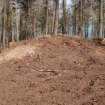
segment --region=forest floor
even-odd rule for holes
[[[17,45],[13,44],[11,48],[5,51],[1,52],[0,57],[0,105],[105,105],[105,47],[100,45],[96,42],[82,39],[83,38],[76,38],[62,37],[58,36],[60,37],[51,37],[41,38],[38,40],[23,41]]]

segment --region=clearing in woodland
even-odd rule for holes
[[[57,36],[55,37],[50,37],[40,38],[37,40],[24,41],[20,43],[14,47],[9,49],[0,54],[0,105],[105,105],[105,51],[105,47],[100,45],[93,41],[87,40],[85,40],[81,38],[73,38]]]

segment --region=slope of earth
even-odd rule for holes
[[[9,53],[4,53],[0,55],[0,105],[105,105],[105,50],[104,46],[100,46],[95,44],[94,42],[85,40],[84,39],[76,38],[75,39],[67,37],[48,37],[46,38],[40,38],[39,40],[35,41],[26,42],[25,44],[17,46],[17,47],[12,49],[7,52]]]

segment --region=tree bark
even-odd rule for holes
[[[67,34],[67,20],[66,7],[66,2],[67,1],[63,0],[63,34]]]
[[[59,15],[59,0],[55,0],[55,16],[54,27],[53,30],[54,28],[53,32],[55,36],[56,35],[58,34],[58,27]]]
[[[100,37],[103,38],[103,0],[100,0]]]
[[[47,36],[48,32],[48,0],[45,0],[45,19],[46,17],[45,22],[45,33]]]

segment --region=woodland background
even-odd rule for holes
[[[105,0],[58,0],[0,0],[0,48],[9,47],[9,43],[11,42],[29,39],[30,38],[35,38],[40,35],[45,35],[49,34],[51,35],[66,34],[70,36],[78,35],[82,36],[86,38],[104,38],[105,30]],[[68,4],[69,2],[70,4],[70,5]]]

